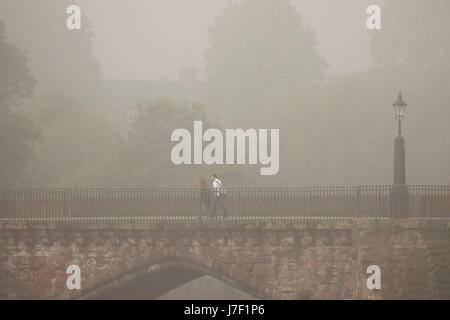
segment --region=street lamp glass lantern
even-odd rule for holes
[[[407,104],[403,101],[401,92],[400,92],[398,97],[396,101],[395,101],[393,105],[396,118],[396,119],[400,120],[404,118],[406,111]]]

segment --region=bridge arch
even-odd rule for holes
[[[93,284],[80,292],[74,299],[155,299],[172,290],[203,276],[210,276],[223,282],[235,288],[245,292],[256,298],[264,299],[271,298],[270,289],[261,286],[261,281],[254,278],[249,272],[242,279],[232,276],[227,270],[231,271],[233,267],[216,269],[213,264],[211,267],[184,257],[169,257],[160,259],[135,268],[130,269]]]

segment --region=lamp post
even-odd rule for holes
[[[405,115],[407,105],[402,98],[402,95],[400,91],[397,100],[393,104],[395,116],[398,123],[398,135],[395,140],[394,161],[394,174],[393,185],[405,185],[406,183],[405,153],[405,141],[401,134],[401,123]]]
[[[393,104],[394,111],[396,120],[398,121],[398,129],[397,134],[399,135],[395,138],[394,149],[394,170],[393,185],[391,191],[391,217],[398,218],[403,218],[408,217],[408,191],[406,185],[405,147],[405,141],[402,136],[401,125],[406,112],[407,105],[403,99],[400,91],[397,99]]]

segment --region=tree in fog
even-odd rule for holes
[[[3,22],[0,20],[0,127],[0,180],[2,185],[11,185],[22,171],[32,154],[32,144],[39,136],[39,132],[33,125],[31,121],[18,111],[17,107],[22,101],[31,97],[33,93],[33,89],[35,85],[35,80],[27,64],[27,58],[24,52],[8,41],[5,35],[5,28]]]
[[[171,162],[171,151],[173,144],[170,140],[173,129],[182,128],[192,131],[194,120],[205,120],[205,115],[201,106],[197,104],[186,105],[166,99],[136,103],[136,118],[129,131],[128,138],[118,143],[115,156],[105,167],[103,178],[98,183],[118,185],[186,185],[194,181],[196,187],[198,182],[198,166],[177,166]]]
[[[116,140],[114,135],[114,131],[103,111],[90,105],[83,104],[78,97],[60,93],[56,91],[40,96],[34,103],[34,108],[30,112],[31,119],[41,128],[42,139],[34,145],[34,150],[33,160],[26,166],[26,183],[33,185],[81,185],[92,184],[97,166],[110,157]]]
[[[317,53],[315,35],[313,31],[303,23],[303,18],[299,16],[289,0],[272,1],[268,0],[243,0],[242,2],[228,6],[217,19],[215,24],[209,31],[209,47],[206,53],[208,73],[211,83],[214,97],[218,103],[227,108],[227,113],[231,112],[233,116],[246,114],[259,117],[265,108],[274,108],[276,104],[283,104],[290,97],[306,87],[322,82],[326,65],[325,60]]]
[[[26,51],[29,58],[29,65],[37,81],[33,100],[25,101],[21,107],[25,115],[29,118],[41,129],[42,139],[33,145],[33,157],[25,168],[22,184],[43,185],[78,184],[88,184],[96,163],[109,157],[114,142],[106,116],[98,106],[103,94],[101,84],[102,77],[99,64],[94,57],[92,51],[92,35],[87,17],[82,15],[82,30],[67,30],[66,25],[67,14],[66,9],[74,1],[62,0],[30,1],[26,0],[1,0],[0,5],[0,17],[7,22],[9,38]]]
[[[207,66],[211,91],[209,116],[219,118],[228,127],[264,127],[280,129],[280,172],[274,177],[252,177],[262,185],[311,184],[311,177],[305,177],[317,172],[311,169],[305,150],[310,154],[314,151],[313,135],[321,115],[315,104],[317,92],[324,83],[327,64],[318,52],[314,30],[306,25],[289,0],[274,1],[268,0],[244,0],[236,4],[228,6],[217,19],[215,25],[209,30],[209,47],[206,52]],[[242,174],[239,184],[244,184],[249,180]]]
[[[0,77],[0,108],[5,108],[9,106],[16,106],[26,98],[28,98],[32,95],[35,84],[35,80],[31,73],[31,71],[27,64],[28,60],[24,52],[8,41],[5,34],[5,28],[4,23],[0,20],[0,69],[1,70]]]
[[[101,76],[99,63],[93,58],[91,41],[92,35],[87,18],[83,14],[81,30],[75,30],[71,31],[66,28],[66,8],[74,2],[70,0],[50,0],[40,1],[18,0],[1,0],[0,5],[0,19],[3,19],[8,27],[8,37],[29,53],[29,64],[38,82],[36,90],[46,91],[51,90],[73,94],[77,94],[83,97],[95,94],[95,85]]]
[[[449,0],[387,0],[383,10],[383,25],[382,29],[370,33],[371,37],[371,47],[374,63],[378,66],[390,67],[388,66],[402,65],[409,69],[423,71],[433,65],[448,73],[450,69],[450,60],[448,57],[450,50],[449,24],[450,4]]]

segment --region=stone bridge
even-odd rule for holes
[[[400,299],[413,298],[426,299],[450,299],[450,244],[449,221],[369,219],[325,220],[216,220],[212,219],[184,220],[114,220],[70,221],[0,222],[0,299],[80,299],[103,298],[155,298],[179,286],[203,275],[210,275],[250,294],[257,298],[270,299]],[[69,290],[66,285],[68,265],[79,265],[81,272],[81,289]],[[368,289],[366,283],[369,276],[366,272],[369,265],[378,265],[381,269],[381,289]]]

